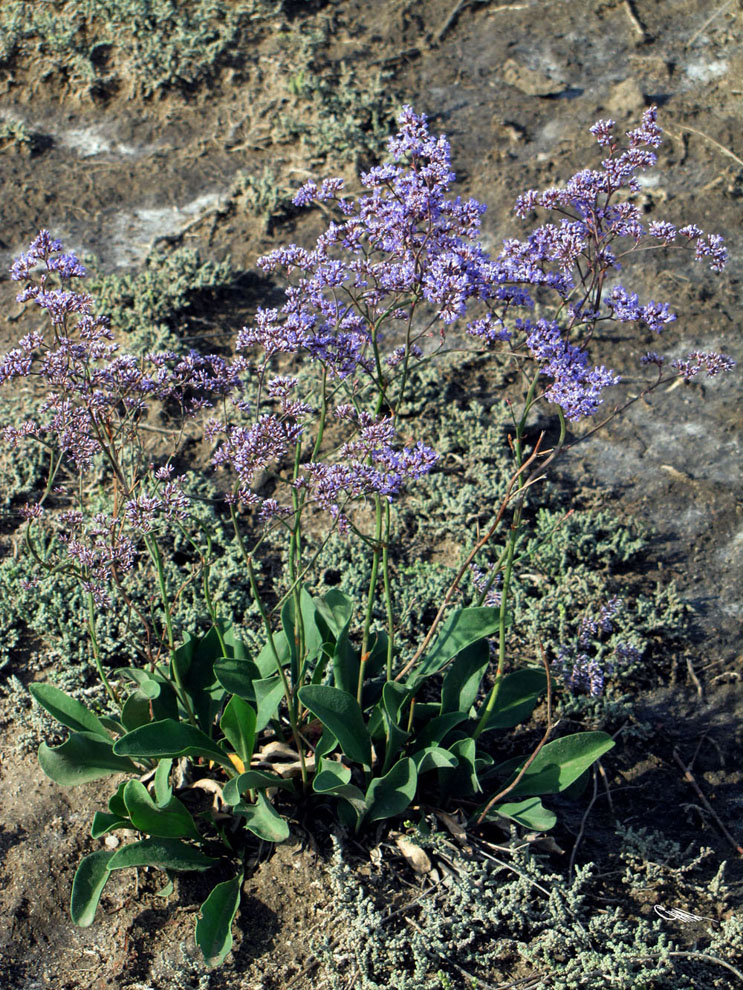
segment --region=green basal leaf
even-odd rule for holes
[[[490,649],[487,639],[481,639],[464,648],[448,668],[443,679],[441,701],[441,713],[458,712],[469,713],[477,698],[482,680],[490,661]]]
[[[91,825],[90,834],[92,838],[99,838],[119,828],[132,828],[132,824],[129,819],[116,814],[101,812],[96,812]]]
[[[123,796],[133,827],[137,830],[152,836],[164,838],[190,838],[201,842],[201,836],[191,815],[182,803],[175,797],[171,797],[166,808],[161,808],[155,803],[144,785],[139,780],[133,780],[126,783]]]
[[[345,803],[352,817],[351,825],[358,827],[368,809],[367,802],[361,790],[350,782],[351,778],[351,770],[338,762],[330,760],[323,760],[320,772],[316,774],[313,780],[313,790],[319,794],[341,798]]]
[[[255,662],[262,678],[266,678],[271,674],[277,672],[277,655],[279,663],[283,667],[289,663],[290,657],[289,643],[283,631],[279,630],[273,634],[273,649],[270,641],[266,643],[256,658]],[[274,656],[274,647],[277,652]]]
[[[173,761],[172,759],[160,759],[157,768],[154,779],[154,786],[155,796],[158,807],[163,808],[167,806],[172,796],[172,790],[169,779]]]
[[[124,802],[123,795],[124,789],[126,785],[126,781],[119,784],[116,790],[109,800],[108,806],[111,813],[120,817],[127,817],[128,813]]]
[[[457,759],[458,763],[456,770],[445,769],[441,771],[439,779],[443,790],[454,796],[463,796],[477,794],[482,790],[478,777],[476,755],[476,741],[471,738],[461,738],[448,747],[449,752]]]
[[[531,797],[519,802],[509,802],[496,805],[492,810],[492,817],[502,816],[512,820],[522,825],[540,832],[548,831],[555,825],[557,818],[554,812],[545,808],[538,797]]]
[[[257,708],[256,731],[260,732],[277,716],[279,707],[284,695],[284,684],[282,678],[277,674],[254,682],[255,695]]]
[[[198,639],[190,638],[176,651],[171,659],[171,679],[181,683],[188,696],[197,721],[202,730],[208,733],[224,701],[225,690],[215,677],[214,664],[223,657],[222,645],[216,628],[212,626],[205,636]],[[177,669],[179,677],[174,676],[173,668]]]
[[[325,621],[330,631],[337,640],[342,631],[347,628],[353,615],[354,603],[352,599],[336,589],[331,589],[320,599],[315,600],[315,608]]]
[[[132,731],[142,725],[148,724],[152,720],[151,715],[151,700],[147,698],[137,689],[130,694],[125,703],[121,711],[121,718],[123,727],[127,732]]]
[[[207,856],[195,847],[179,839],[167,838],[148,838],[127,845],[115,851],[108,865],[109,870],[122,869],[135,867],[150,866],[163,870],[188,871],[201,871],[208,870],[220,860]]]
[[[416,744],[421,746],[440,745],[451,731],[468,719],[468,712],[460,711],[446,713],[429,720],[416,736]]]
[[[243,794],[249,790],[260,791],[275,787],[290,791],[294,791],[294,782],[290,779],[285,779],[274,774],[259,770],[249,770],[227,781],[222,790],[222,800],[226,805],[233,806],[239,803]]]
[[[360,665],[360,652],[351,644],[347,628],[343,629],[338,636],[332,659],[335,687],[350,694],[354,694],[358,684]]]
[[[112,741],[111,736],[98,718],[86,707],[57,688],[50,684],[31,684],[28,691],[36,701],[54,718],[63,725],[74,732],[88,732],[99,736],[108,742]]]
[[[403,686],[392,682],[386,682],[382,691],[382,698],[376,709],[380,711],[383,724],[386,743],[383,773],[389,768],[411,734],[399,724],[404,706],[411,696],[410,692]]]
[[[117,741],[113,749],[117,756],[130,756],[136,759],[177,759],[183,757],[199,757],[218,762],[222,765],[232,769],[232,764],[225,752],[203,732],[195,726],[171,719],[164,719],[135,729]]]
[[[254,749],[257,719],[255,710],[238,696],[233,696],[228,703],[220,720],[220,728],[236,753],[245,765],[249,765]]]
[[[497,695],[494,709],[483,731],[499,728],[510,728],[524,721],[531,713],[541,695],[546,691],[547,683],[545,671],[540,668],[525,668],[504,676],[501,682]]]
[[[96,910],[103,890],[109,876],[110,868],[110,862],[116,853],[112,850],[102,849],[94,852],[86,856],[80,861],[73,880],[70,907],[71,916],[74,924],[80,927],[89,927],[93,922]]]
[[[276,843],[286,840],[290,833],[288,823],[282,818],[262,792],[258,792],[255,804],[245,805],[239,805],[237,810],[244,819],[246,828],[265,841]]]
[[[244,873],[240,873],[233,879],[217,884],[213,889],[201,907],[195,930],[195,939],[209,966],[216,966],[222,963],[232,948],[233,940],[231,929],[239,906]]]
[[[365,667],[365,680],[367,681],[377,676],[383,669],[386,665],[389,639],[387,633],[383,630],[377,630],[373,635],[373,641],[370,646],[369,655]]]
[[[254,682],[263,676],[257,664],[249,660],[234,658],[222,658],[214,664],[214,672],[218,681],[227,692],[251,703],[255,701]]]
[[[417,773],[414,761],[408,757],[399,761],[385,776],[372,780],[366,792],[366,802],[369,808],[368,815],[368,822],[387,819],[404,812],[414,799],[417,785]]]
[[[616,745],[609,735],[599,731],[591,731],[566,736],[545,745],[514,789],[509,794],[509,798],[543,795],[563,791],[597,760]],[[509,773],[510,779],[514,779],[524,762],[524,758],[502,764],[496,770],[501,773]]]
[[[431,746],[417,752],[411,757],[416,765],[418,775],[433,769],[444,769],[456,767],[458,764],[458,760],[456,756],[448,750],[437,746]]]
[[[325,727],[315,749],[315,756],[319,766],[319,761],[324,757],[334,752],[338,746],[338,741],[334,735]]]
[[[75,732],[60,746],[51,748],[44,743],[39,747],[38,756],[39,764],[46,775],[62,786],[74,786],[91,781],[119,772],[136,773],[138,769],[134,763],[123,755],[115,753],[112,740],[105,742],[100,735],[88,732]]]
[[[350,782],[352,774],[350,768],[339,762],[334,760],[323,760],[321,769],[315,776],[313,780],[313,789],[318,793],[330,793],[335,786],[344,786]]]
[[[472,607],[457,610],[443,622],[433,643],[416,667],[411,672],[407,682],[410,687],[417,687],[422,680],[438,672],[451,660],[468,647],[480,640],[496,634],[500,629],[500,609],[489,607]]]
[[[250,655],[249,649],[245,643],[238,638],[232,623],[219,620],[219,624],[222,632],[222,638],[230,657],[240,660],[247,660]]]
[[[316,608],[313,599],[305,589],[301,587],[300,596],[300,608],[304,641],[304,656],[298,656],[296,650],[296,630],[298,624],[296,614],[296,604],[294,596],[288,598],[281,611],[281,618],[283,631],[289,644],[290,658],[293,670],[297,669],[306,662],[311,664],[319,658],[322,653],[324,638],[318,626]]]
[[[318,685],[309,685],[299,689],[299,699],[336,737],[343,752],[352,761],[368,767],[371,766],[371,743],[358,702],[351,694],[334,687]]]

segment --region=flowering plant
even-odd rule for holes
[[[606,156],[599,169],[578,171],[563,187],[525,193],[516,204],[520,218],[540,208],[555,216],[491,257],[478,240],[483,205],[449,196],[453,179],[448,142],[429,133],[425,118],[404,107],[387,162],[360,176],[362,195],[346,197],[341,179],[306,183],[294,198],[297,205],[320,204],[338,211],[312,249],[282,246],[259,261],[264,270],[293,276],[280,309],[261,309],[238,335],[235,355],[188,353],[121,354],[113,333],[88,294],[73,287],[86,271],[44,230],[10,272],[24,286],[19,298],[43,309],[50,328],[29,333],[0,362],[0,382],[35,377],[49,390],[34,419],[6,428],[3,439],[14,448],[33,440],[48,449],[48,483],[40,499],[25,507],[27,548],[39,568],[75,575],[86,595],[91,649],[112,710],[98,715],[51,685],[32,684],[33,697],[71,733],[61,746],[39,748],[41,768],[59,784],[72,785],[114,773],[129,775],[91,826],[94,839],[121,828],[147,836],[117,849],[102,848],[83,858],[74,880],[71,915],[77,924],[90,924],[111,871],[148,864],[169,871],[210,869],[225,852],[237,865],[232,878],[216,884],[202,908],[195,935],[208,960],[221,961],[228,952],[251,840],[280,841],[288,836],[287,816],[298,797],[334,805],[341,820],[354,829],[403,813],[414,801],[467,801],[478,824],[495,815],[544,831],[556,821],[540,797],[566,789],[614,744],[607,734],[591,730],[550,740],[553,675],[575,689],[600,690],[603,673],[589,657],[592,639],[610,627],[615,601],[581,626],[580,654],[520,665],[507,656],[510,590],[520,553],[526,494],[566,445],[568,421],[596,415],[619,376],[590,358],[606,324],[632,322],[658,333],[676,317],[665,302],[647,301],[616,281],[622,259],[642,247],[690,243],[715,272],[726,264],[721,238],[658,220],[645,227],[631,197],[639,188],[637,173],[654,165],[661,133],[652,107],[623,143],[608,120],[591,128]],[[513,469],[488,525],[473,538],[423,640],[410,650],[396,635],[391,502],[437,467],[437,453],[421,438],[407,439],[415,369],[467,341],[471,347],[501,351],[523,384],[520,411],[511,399]],[[212,537],[196,520],[192,482],[206,451],[224,484],[224,499],[263,632],[263,648],[251,650],[236,633],[239,616],[222,614],[211,593]],[[365,601],[355,602],[336,588],[313,598],[306,585],[329,535],[359,540],[370,556],[370,576]],[[193,553],[184,584],[199,578],[212,625],[207,635],[178,637],[177,620],[182,587],[173,587],[163,564],[176,535],[188,541]],[[105,670],[96,639],[96,612],[122,602],[140,624],[139,663]],[[532,754],[498,763],[494,733],[522,722],[546,694],[548,731]],[[714,375],[734,364],[726,355],[697,352],[669,366],[655,352],[642,359],[652,373],[641,394],[677,376]],[[284,539],[286,566],[273,584],[257,566],[262,550]],[[552,447],[528,426],[537,403],[547,404],[559,427]],[[135,572],[151,575],[152,603],[145,607],[128,593],[127,576]],[[469,605],[453,606],[467,573],[478,591]]]

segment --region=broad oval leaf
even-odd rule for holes
[[[350,768],[334,760],[324,760],[322,764],[322,769],[315,776],[313,780],[313,789],[318,793],[324,794],[332,792],[335,787],[344,786],[350,782],[352,774]]]
[[[508,794],[509,798],[543,795],[563,791],[599,758],[615,746],[615,742],[605,733],[598,730],[565,736],[545,745],[541,750],[520,781]],[[497,770],[514,770],[512,780],[525,761],[518,759],[501,765]]]
[[[233,806],[240,802],[242,794],[249,790],[261,791],[274,787],[294,791],[294,784],[292,780],[279,777],[275,774],[259,770],[249,770],[227,781],[222,789],[222,800],[226,805]]]
[[[84,705],[51,684],[29,684],[29,692],[36,701],[54,718],[63,725],[74,732],[90,732],[99,736],[108,742],[112,738],[99,719]]]
[[[178,799],[171,796],[167,808],[161,808],[155,803],[144,785],[139,780],[132,780],[126,783],[123,796],[133,827],[139,831],[154,836],[164,838],[191,838],[201,842],[201,836],[190,813]]]
[[[278,813],[262,792],[258,792],[256,803],[249,805],[241,805],[239,811],[245,822],[246,828],[265,841],[276,843],[286,840],[290,833],[288,824]]]
[[[237,658],[222,658],[214,664],[214,674],[219,682],[229,693],[250,702],[255,701],[254,681],[259,679],[263,676],[258,666],[251,661]]]
[[[347,692],[330,686],[308,685],[299,690],[299,700],[335,735],[343,752],[351,761],[367,766],[371,766],[371,743],[359,704],[353,696]]]
[[[490,647],[487,639],[481,639],[462,650],[447,670],[443,680],[441,699],[441,714],[457,711],[469,713],[477,698],[482,680],[490,661]]]
[[[195,939],[209,966],[216,966],[222,963],[231,949],[233,944],[232,927],[240,902],[243,874],[239,873],[235,878],[218,884],[214,887],[201,907],[195,930]]]
[[[256,723],[257,719],[255,710],[238,696],[233,696],[228,703],[220,720],[220,728],[244,764],[248,766],[253,754],[256,732]]]
[[[409,686],[417,686],[421,680],[438,672],[451,660],[468,647],[480,640],[496,634],[501,628],[500,609],[492,607],[471,607],[457,610],[443,622],[432,644],[416,667],[411,672],[407,682]]]
[[[87,927],[92,924],[101,895],[110,873],[110,862],[115,854],[114,850],[100,849],[86,856],[80,861],[73,880],[70,907],[71,916],[74,924],[80,927]]]
[[[411,757],[414,761],[419,775],[433,769],[442,769],[453,768],[458,765],[458,758],[448,750],[437,746],[431,746],[417,752]]]
[[[351,782],[351,772],[349,768],[333,760],[323,760],[322,769],[313,779],[313,790],[319,794],[341,798],[345,803],[338,809],[346,809],[352,818],[351,823],[357,829],[368,809],[367,802],[362,791]]]
[[[178,839],[160,838],[148,838],[127,845],[115,851],[108,865],[109,870],[148,866],[164,870],[189,871],[201,871],[209,869],[220,860],[208,856],[192,845]]]
[[[352,617],[354,609],[354,601],[339,590],[332,588],[322,598],[315,601],[315,608],[325,621],[333,635],[337,638],[344,628],[348,626]]]
[[[500,684],[493,710],[483,731],[499,728],[510,728],[524,721],[531,713],[540,697],[546,690],[547,683],[545,671],[540,668],[524,668],[504,676]]]
[[[441,744],[449,733],[455,728],[468,719],[468,713],[463,711],[451,711],[431,719],[424,726],[416,736],[416,744],[422,747]]]
[[[74,786],[108,776],[113,773],[128,772],[137,772],[138,769],[132,761],[114,752],[112,741],[106,742],[100,735],[87,732],[71,733],[65,742],[57,747],[51,748],[42,742],[38,752],[39,763],[45,774],[62,786]]]
[[[132,824],[129,819],[116,814],[108,813],[99,811],[95,813],[92,822],[90,832],[92,838],[99,838],[119,828],[132,828]]]
[[[172,797],[172,788],[170,784],[170,774],[172,767],[173,759],[160,759],[158,765],[154,779],[154,789],[156,802],[159,807],[163,808],[168,804]]]
[[[386,819],[402,813],[414,800],[417,784],[417,773],[414,761],[410,758],[404,758],[397,763],[384,777],[373,779],[366,792],[366,801],[369,807],[368,818],[369,822]]]
[[[256,731],[260,732],[277,716],[279,706],[284,695],[284,684],[282,678],[277,674],[254,682],[257,711]]]
[[[539,797],[531,797],[519,802],[509,802],[496,805],[492,811],[492,817],[500,815],[539,832],[549,831],[556,824],[557,818],[554,812],[544,807]]]
[[[218,762],[222,765],[232,769],[232,764],[226,753],[203,732],[195,726],[172,719],[164,719],[134,729],[116,742],[114,750],[117,756],[129,756],[135,759],[175,759],[183,757],[201,757]]]

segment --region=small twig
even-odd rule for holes
[[[698,135],[708,142],[713,145],[725,155],[735,161],[739,165],[743,166],[743,159],[740,158],[729,149],[705,133],[689,126],[679,124],[678,127],[682,130]]]
[[[598,760],[596,765],[601,776],[605,790],[607,799],[612,815],[615,815],[615,811],[609,783],[607,775],[600,760]]]
[[[480,825],[493,805],[504,797],[516,787],[532,764],[547,741],[553,728],[551,704],[551,677],[549,667],[543,647],[540,642],[540,650],[547,680],[547,728],[542,738],[513,781],[489,801],[476,821]]]
[[[732,972],[743,984],[743,973],[731,964],[715,956],[706,953],[686,951],[672,951],[667,954],[671,957],[697,958],[711,963],[715,963],[722,966]]]
[[[635,10],[635,5],[633,0],[623,0],[623,5],[629,19],[636,32],[640,35],[643,41],[647,41],[649,37],[648,33],[638,16]]]
[[[733,2],[733,0],[726,0],[703,24],[687,42],[684,47],[687,51],[696,40],[714,20],[728,8]]]
[[[490,0],[458,0],[439,29],[434,36],[434,43],[439,44],[451,29],[461,13],[466,7],[478,4],[486,4]],[[490,13],[505,11],[520,10],[528,9],[533,5],[529,3],[525,4],[506,4],[491,8]]]
[[[579,846],[585,833],[585,826],[591,811],[598,797],[598,777],[595,765],[593,771],[593,795],[582,817],[578,834],[571,853],[568,871],[568,879],[573,876],[575,862]]]
[[[727,829],[704,795],[691,772],[683,762],[678,751],[674,748],[673,755],[676,762],[682,770],[685,779],[692,787],[705,808],[711,815],[723,834],[739,855],[743,855],[743,848],[735,839]]]
[[[688,674],[695,686],[700,700],[703,699],[703,688],[696,674],[690,657],[687,656],[686,661]]]
[[[707,921],[716,924],[715,919],[709,917],[701,916],[676,908],[667,908],[657,903],[654,907],[654,911],[662,920],[669,921],[677,921],[683,924],[690,924],[703,921]]]

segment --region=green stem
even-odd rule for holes
[[[391,512],[389,500],[385,505],[385,523],[384,540],[382,552],[382,567],[388,630],[387,663],[386,669],[388,682],[392,680],[392,671],[394,648],[394,615],[389,567],[389,547],[391,528]]]
[[[210,573],[210,561],[212,540],[210,536],[205,533],[207,544],[207,557],[203,561],[203,584],[205,603],[218,638],[223,656],[227,657],[227,650],[222,631],[219,624],[218,619],[211,595],[209,579]]]
[[[376,522],[375,526],[376,540],[372,557],[372,563],[363,633],[362,642],[361,659],[357,691],[357,699],[361,704],[365,665],[368,658],[370,634],[378,575],[380,557],[382,550],[382,520],[381,501],[378,494],[375,498],[376,504]]]
[[[121,712],[122,706],[121,701],[117,693],[111,684],[105,672],[101,661],[95,625],[95,605],[92,593],[88,592],[87,595],[88,613],[87,622],[89,635],[91,642],[95,664],[99,675],[108,695]]]
[[[529,478],[522,480],[517,493],[518,502],[514,510],[507,543],[503,583],[501,593],[498,664],[493,684],[482,714],[472,736],[477,739],[484,729],[495,707],[503,677],[506,655],[506,626],[507,612],[515,554],[521,523],[524,501],[523,496],[519,496],[529,484]],[[523,441],[527,417],[534,399],[538,376],[532,382],[528,391],[522,416],[516,427],[516,436],[514,442],[514,451],[518,470],[523,466]],[[565,417],[560,408],[560,434],[555,450],[559,451],[564,443],[566,431]]]
[[[165,616],[166,631],[171,659],[170,667],[179,699],[184,707],[192,725],[198,725],[188,693],[183,683],[175,656],[175,641],[172,624],[171,608],[168,596],[162,556],[157,542],[153,536],[145,537],[145,544],[155,565],[158,577],[161,600]]]
[[[306,790],[308,783],[308,777],[302,740],[298,727],[298,723],[295,708],[295,699],[285,671],[278,654],[270,625],[270,620],[264,604],[258,590],[251,559],[246,554],[246,563],[252,595],[261,615],[267,634],[270,646],[283,687],[292,734],[299,755],[303,785]]]

